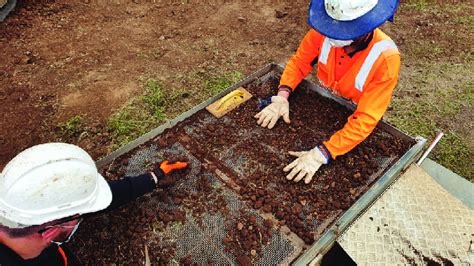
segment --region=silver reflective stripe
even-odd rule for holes
[[[319,62],[326,65],[327,64],[327,60],[330,52],[331,46],[328,38],[325,38],[322,47],[321,52],[319,58]]]
[[[369,74],[374,64],[380,55],[385,51],[391,49],[397,49],[396,44],[391,40],[383,40],[375,43],[364,62],[355,80],[355,85],[356,89],[362,93],[364,85]]]

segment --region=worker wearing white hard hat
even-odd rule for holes
[[[308,151],[290,152],[296,159],[284,168],[288,180],[310,182],[319,168],[351,150],[369,136],[387,109],[394,89],[397,83],[400,66],[400,54],[394,42],[378,28],[385,21],[392,20],[398,4],[398,0],[312,0],[308,11],[308,22],[312,29],[304,37],[297,51],[289,61],[280,80],[277,95],[271,98],[271,104],[256,115],[257,123],[263,127],[273,128],[281,116],[286,123],[290,123],[289,97],[303,79],[316,67],[320,86],[340,98],[356,106],[356,110],[348,119],[345,125],[332,135],[314,143],[314,148]],[[318,111],[317,105],[313,110]]]
[[[172,163],[162,162],[159,167],[151,172],[135,177],[126,177],[116,181],[108,182],[99,174],[92,158],[82,149],[74,145],[62,143],[50,143],[34,146],[20,153],[7,164],[0,175],[0,265],[78,265],[78,259],[62,244],[69,241],[81,222],[83,215],[121,206],[153,190],[160,185],[160,179],[175,169],[181,169],[187,166],[187,162],[178,162]]]

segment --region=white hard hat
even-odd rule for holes
[[[379,0],[325,0],[325,6],[327,14],[331,17],[336,20],[343,21],[351,21],[356,19],[366,14],[374,8],[377,4]]]
[[[94,212],[104,209],[111,204],[112,197],[111,190],[105,179],[99,174],[92,158],[84,150],[77,146],[64,143],[48,143],[31,147],[20,153],[7,164],[0,177],[0,224],[10,228],[23,228],[34,225],[38,225],[77,214],[82,214]]]

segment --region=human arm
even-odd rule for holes
[[[319,47],[318,43],[322,36],[314,30],[312,28],[303,39],[297,51],[288,62],[281,78],[277,96],[271,97],[271,104],[255,115],[258,124],[264,127],[273,128],[280,117],[283,117],[284,121],[288,124],[290,123],[289,112],[289,105],[288,98],[290,94],[307,74],[311,71],[319,53]]]
[[[349,117],[344,127],[340,130],[334,133],[327,141],[323,142],[323,145],[331,155],[329,156],[333,159],[348,152],[368,137],[380,120],[387,109],[394,89],[397,83],[400,65],[400,54],[393,52],[389,52],[379,58],[380,61],[371,80],[366,83],[361,97],[359,100],[356,111]]]
[[[306,76],[310,73],[317,61],[322,40],[323,40],[323,36],[315,31],[314,29],[310,29],[301,42],[296,52],[290,59],[287,64],[280,80],[279,87],[279,92],[284,91],[288,91],[290,94]]]
[[[364,92],[361,97],[356,111],[349,117],[348,121],[342,129],[333,134],[329,140],[309,151],[297,152],[290,152],[290,154],[299,157],[290,164],[284,168],[285,172],[291,171],[287,176],[287,180],[293,180],[298,183],[303,178],[306,184],[312,181],[313,176],[322,164],[327,164],[330,160],[348,152],[365,139],[373,130],[385,112],[390,102],[391,95],[397,83],[400,64],[400,57],[398,53],[391,53],[382,58],[378,68],[376,68],[373,77],[364,88]]]
[[[180,169],[187,167],[187,163],[178,162],[169,164],[168,161],[160,163],[160,167],[151,172],[146,173],[138,176],[130,177],[128,176],[118,180],[108,182],[112,192],[112,202],[107,209],[108,210],[122,206],[134,200],[139,197],[151,192],[158,187],[164,188],[171,185],[166,179],[166,175],[170,174],[173,170]]]
[[[113,181],[109,181],[109,185],[112,192],[112,201],[107,210],[115,209],[128,203],[132,201],[141,196],[151,192],[157,187],[150,173],[146,173],[141,175],[132,177],[128,176],[118,180]]]

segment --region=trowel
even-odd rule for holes
[[[237,107],[252,97],[252,96],[247,90],[242,87],[239,87],[208,106],[205,108],[216,117],[219,118],[223,116]]]

